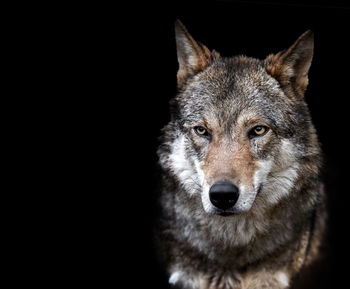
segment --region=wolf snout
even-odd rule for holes
[[[233,207],[236,203],[238,199],[239,195],[239,190],[237,186],[231,182],[225,181],[223,182],[217,182],[212,185],[209,191],[209,195],[210,201],[215,207],[222,210],[226,210]]]

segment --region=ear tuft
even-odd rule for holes
[[[184,25],[178,20],[175,23],[175,27],[176,41],[178,61],[179,63],[179,68],[177,76],[178,80],[178,87],[182,87],[188,78],[194,75],[208,67],[212,62],[213,59],[218,57],[218,53],[213,51],[213,55],[206,46],[200,43],[197,43],[189,33]]]
[[[308,30],[298,38],[296,42],[291,47],[285,51],[280,52],[275,55],[268,56],[265,61],[267,70],[270,74],[278,80],[283,88],[290,89],[298,96],[302,98],[303,97],[308,84],[308,73],[311,63],[313,55],[314,43],[314,36],[312,31]]]

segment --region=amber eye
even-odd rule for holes
[[[205,127],[200,126],[196,126],[195,128],[194,126],[194,129],[197,135],[201,136],[208,137],[210,136],[207,130],[208,129],[203,128]]]
[[[260,125],[259,125],[257,126],[256,126],[252,129],[249,131],[248,136],[249,138],[253,138],[256,137],[261,136],[267,133],[269,129],[268,127]]]

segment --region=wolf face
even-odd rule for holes
[[[169,145],[167,154],[160,153],[161,164],[171,172],[188,195],[201,200],[203,210],[207,213],[227,216],[240,214],[255,210],[263,210],[274,205],[287,196],[297,187],[300,172],[307,173],[317,169],[311,166],[307,167],[305,161],[311,158],[318,159],[318,147],[316,135],[303,97],[308,81],[307,75],[311,62],[313,50],[313,37],[311,32],[304,33],[291,48],[284,52],[268,56],[264,61],[242,56],[227,58],[222,57],[215,51],[211,52],[203,45],[195,41],[180,22],[176,23],[176,37],[179,63],[178,80],[179,93],[172,103],[172,126],[168,133]]]

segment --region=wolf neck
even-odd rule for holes
[[[270,210],[266,212],[260,212],[256,210],[243,214],[230,217],[223,217],[206,213],[198,204],[200,203],[199,196],[195,195],[190,195],[183,190],[171,192],[172,199],[172,217],[175,221],[168,229],[172,236],[172,239],[179,244],[180,251],[187,252],[190,257],[191,252],[196,255],[201,254],[213,262],[218,263],[218,256],[227,256],[221,260],[232,260],[232,265],[239,267],[260,260],[269,254],[288,245],[297,238],[301,231],[307,229],[309,225],[304,222],[309,218],[309,213],[306,209],[302,212],[303,202],[317,202],[306,198],[311,195],[308,191],[312,189],[313,185],[307,187],[297,181],[295,186],[302,191],[295,191]],[[299,216],[294,216],[293,213],[295,206],[301,208]],[[252,250],[241,250],[241,248],[248,246]],[[229,254],[233,258],[226,258]],[[254,254],[250,254],[249,251],[254,251]],[[290,206],[291,203],[295,205]]]

